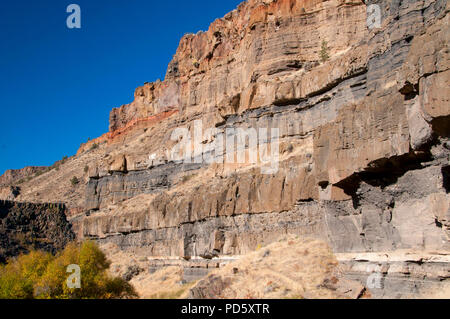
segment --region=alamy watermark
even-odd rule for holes
[[[260,164],[262,174],[273,174],[277,172],[279,167],[279,141],[280,135],[279,128],[227,128],[223,130],[214,127],[203,130],[203,125],[201,120],[194,120],[192,130],[185,127],[181,128],[176,128],[171,135],[171,140],[177,142],[172,148],[165,153],[168,160],[178,163],[233,164]],[[153,160],[156,155],[151,155],[148,159]]]
[[[66,281],[67,287],[71,289],[80,289],[81,287],[81,271],[80,266],[75,264],[70,264],[72,265],[67,266],[66,271],[68,273],[72,273],[68,277]]]
[[[77,28],[75,29],[80,29],[81,27],[81,9],[79,5],[77,4],[71,4],[67,6],[66,11],[66,12],[71,14],[67,17],[66,22],[67,28],[72,29]]]
[[[367,8],[367,26],[370,30],[376,28],[381,28],[381,7],[377,4],[368,4],[368,0],[365,1]],[[77,4],[71,4],[66,7],[66,12],[71,14],[67,17],[66,22],[67,28],[72,29],[81,29],[81,7]]]
[[[367,21],[366,19],[368,29],[371,30],[377,28],[381,28],[381,10],[380,5],[376,4],[368,4],[369,1],[366,0],[365,2],[367,5]]]
[[[383,281],[382,266],[378,265],[369,265],[366,270],[368,273],[372,273],[368,276],[366,283],[367,288],[372,289],[382,289],[383,287]]]

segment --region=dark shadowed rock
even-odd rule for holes
[[[64,205],[60,204],[42,204],[20,203],[0,200],[0,262],[4,262],[8,258],[16,256],[22,253],[27,252],[29,248],[39,249],[54,253],[64,248],[66,244],[75,239],[75,236],[71,229],[71,226],[66,219],[65,214],[66,209]]]

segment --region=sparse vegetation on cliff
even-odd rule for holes
[[[131,103],[113,109],[109,115],[109,131],[85,144],[63,165],[59,160],[53,170],[21,186],[21,193],[15,198],[7,188],[4,196],[29,203],[54,201],[65,203],[67,211],[55,216],[37,208],[21,206],[0,225],[0,243],[0,256],[17,256],[31,244],[50,251],[63,249],[69,230],[67,216],[77,234],[117,244],[117,251],[110,256],[112,272],[131,282],[142,297],[159,298],[184,296],[186,281],[202,275],[204,271],[181,272],[182,267],[219,267],[218,272],[192,289],[196,296],[255,298],[295,298],[332,297],[348,275],[359,280],[377,297],[418,297],[424,289],[437,291],[449,282],[443,276],[450,267],[449,216],[449,131],[450,111],[445,93],[450,72],[447,67],[448,10],[445,1],[432,0],[412,5],[395,3],[387,9],[379,0],[382,25],[373,28],[368,25],[366,5],[361,1],[344,6],[339,2],[277,0],[249,1],[210,27],[208,32],[184,38],[168,66],[166,79],[136,88]],[[297,239],[276,243],[282,234],[301,234],[327,241],[342,263],[327,272],[323,268],[332,262],[331,253],[318,244],[301,244]],[[150,274],[146,269],[157,269],[162,264],[171,264],[175,253],[183,258],[174,261],[180,269]],[[29,170],[24,174],[13,174],[8,182],[34,177],[36,170]],[[369,284],[365,280],[371,272],[384,280]],[[230,267],[221,267],[234,258],[250,253]],[[216,283],[223,285],[218,293],[212,289]],[[43,245],[48,237],[57,245]],[[359,297],[361,289],[351,296]]]
[[[79,183],[79,179],[75,176],[73,177],[72,177],[71,181],[71,185],[74,186],[78,185]]]
[[[190,288],[188,296],[192,298],[257,299],[265,298],[274,299],[333,298],[356,298],[364,292],[364,288],[360,283],[340,277],[337,260],[326,243],[318,240],[300,238],[296,236],[289,235],[267,246],[258,245],[256,250],[225,266],[214,270]]]
[[[133,287],[123,279],[116,277],[112,277],[107,273],[110,263],[104,254],[95,243],[87,241],[80,245],[73,243],[69,244],[65,249],[55,256],[45,252],[34,250],[26,255],[22,255],[15,259],[10,259],[6,265],[0,265],[0,298],[5,299],[89,299],[93,298],[102,299],[130,298],[138,297]],[[81,288],[69,288],[66,281],[70,275],[67,271],[68,265],[79,265],[81,272]]]
[[[323,63],[329,59],[329,51],[327,42],[324,40],[323,39],[320,54],[320,58]]]
[[[187,182],[196,176],[198,174],[194,174],[190,175],[186,175],[182,177],[182,183],[186,183]]]

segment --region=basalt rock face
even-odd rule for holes
[[[240,255],[277,240],[281,235],[292,234],[326,240],[336,253],[395,252],[406,250],[448,255],[450,250],[450,216],[449,173],[450,139],[449,3],[444,0],[414,1],[373,1],[380,10],[380,26],[368,27],[366,3],[354,0],[277,0],[250,0],[212,24],[209,31],[183,37],[163,82],[148,83],[136,90],[134,101],[110,112],[110,131],[99,139],[96,149],[83,144],[77,155],[61,168],[60,172],[50,171],[32,184],[21,185],[21,200],[49,197],[68,203],[74,228],[79,238],[93,238],[103,242],[113,242],[122,248],[152,256],[212,257],[218,255]],[[229,129],[240,130],[258,139],[258,146],[245,142],[245,163],[237,161],[239,150],[212,149],[213,142],[235,138]],[[193,142],[189,161],[180,162],[173,159],[174,149],[182,141]],[[86,178],[72,195],[56,191],[74,175]],[[250,161],[251,150],[256,150],[258,159],[267,152],[277,156],[275,161]],[[443,275],[440,267],[433,276],[433,282],[448,284],[448,273]],[[270,134],[277,128],[276,148]],[[185,127],[189,135],[173,134]],[[223,160],[229,155],[236,156],[233,163]],[[323,49],[330,58],[321,59]],[[202,135],[195,137],[200,124]],[[426,270],[432,274],[433,264]],[[379,296],[395,296],[386,292]]]
[[[136,90],[134,102],[111,111],[110,126],[111,131],[124,127],[131,121],[174,108],[178,109],[189,119],[200,113],[204,119],[213,122],[220,122],[230,115],[243,113],[247,110],[275,104],[296,104],[295,101],[308,97],[337,81],[364,68],[364,55],[357,52],[346,52],[353,47],[358,51],[366,49],[357,45],[366,35],[365,6],[359,1],[301,1],[289,0],[271,1],[251,0],[212,24],[208,31],[184,36],[174,57],[168,67],[165,82],[148,83]],[[342,55],[333,67],[332,74],[318,70],[305,78],[306,74],[318,65],[318,52],[322,41],[327,41],[330,54]]]
[[[20,187],[16,186],[0,186],[0,199],[7,200],[14,200],[20,193]]]
[[[120,166],[118,171],[111,171],[111,174],[103,177],[91,177],[87,185],[85,209],[95,211],[109,204],[115,204],[142,194],[157,194],[169,189],[175,182],[173,179],[177,172],[187,172],[191,170],[197,169],[202,165],[196,164],[191,164],[179,165],[172,162],[169,164],[161,165],[152,169],[144,170],[137,170],[128,172],[124,171],[124,166]]]
[[[22,203],[0,200],[0,262],[5,262],[7,258],[13,257],[25,252],[31,247],[55,253],[57,250],[61,250],[67,243],[75,239],[75,235],[72,231],[70,223],[67,220],[65,215],[66,207],[62,204],[40,204]]]
[[[448,249],[448,214],[449,106],[448,5],[446,1],[427,1],[380,2],[381,26],[371,29],[367,25],[366,5],[360,1],[281,1],[248,1],[223,18],[215,21],[207,32],[184,36],[168,69],[165,81],[148,84],[136,90],[134,102],[111,112],[111,133],[131,126],[137,121],[176,108],[177,113],[151,126],[150,131],[137,129],[109,143],[114,153],[98,169],[108,173],[94,175],[88,184],[86,207],[98,213],[79,220],[83,235],[123,242],[123,246],[149,247],[153,254],[191,255],[194,241],[198,253],[206,254],[215,249],[215,233],[221,231],[224,243],[219,251],[225,254],[240,254],[252,249],[256,243],[288,229],[327,238],[338,252],[406,249]],[[279,130],[279,156],[275,170],[269,174],[263,172],[263,164],[232,164],[219,162],[207,166],[204,161],[196,167],[176,164],[166,155],[175,143],[170,137],[175,128],[186,127],[195,135],[194,120],[201,122],[204,129],[215,127],[215,134],[201,137],[202,151],[196,155],[205,158],[210,150],[206,147],[221,135],[227,137],[229,128],[246,130],[263,128]],[[321,62],[320,51],[325,40],[330,59]],[[420,235],[409,239],[412,228],[421,229]],[[225,148],[213,155],[229,155]]]
[[[7,170],[4,174],[0,176],[0,186],[8,186],[16,184],[36,174],[36,173],[40,173],[44,171],[47,167],[33,167],[29,166],[31,167],[26,167],[22,169],[14,170]]]

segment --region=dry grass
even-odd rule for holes
[[[193,283],[182,283],[183,271],[180,265],[163,268],[151,274],[146,269],[130,281],[141,298],[146,299],[183,299],[188,297],[191,288],[208,290],[212,285],[211,278],[218,278],[225,283],[218,293],[209,294],[211,298],[267,299],[340,298],[355,297],[343,293],[342,286],[344,284],[344,291],[356,290],[356,297],[361,289],[361,285],[339,279],[338,262],[326,243],[311,239],[301,239],[294,236],[290,236],[284,239],[261,248],[256,251],[242,257],[238,260],[212,272],[200,281]],[[108,256],[113,262],[111,269],[121,273],[130,265],[139,265],[145,267],[146,262],[133,253],[120,251],[115,245],[109,244],[101,248],[108,250]]]
[[[136,277],[131,280],[131,283],[139,294],[141,298],[146,299],[183,299],[187,298],[188,291],[192,287],[194,283],[182,284],[182,271],[181,267],[172,266],[159,270],[152,274],[143,274]]]
[[[231,284],[224,288],[219,296],[212,296],[216,298],[225,298],[254,299],[266,298],[271,299],[294,298],[298,299],[305,298],[343,298],[335,289],[329,289],[325,283],[338,281],[334,276],[338,262],[325,242],[314,240],[305,240],[294,237],[290,237],[286,240],[274,243],[255,252],[251,253],[211,274],[196,286],[208,287],[208,278],[219,276],[223,282],[231,281]]]
[[[167,267],[159,270],[152,274],[148,273],[148,262],[144,256],[140,256],[135,252],[126,252],[121,250],[114,244],[109,243],[100,247],[107,254],[108,258],[112,263],[110,267],[110,272],[116,276],[120,276],[125,273],[129,266],[139,266],[143,271],[138,275],[131,279],[130,283],[134,287],[140,298],[145,299],[182,299],[186,298],[189,290],[195,283],[190,283],[182,284],[182,277],[183,273],[181,267]]]
[[[421,296],[420,297],[424,299],[450,299],[450,284],[448,283],[443,283],[441,289],[437,290],[430,291],[429,293],[425,293]]]

